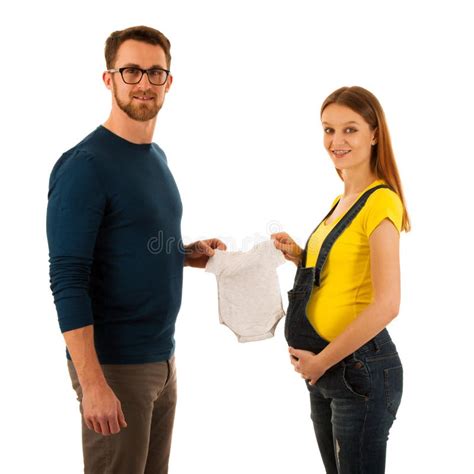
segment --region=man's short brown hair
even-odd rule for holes
[[[131,40],[141,41],[153,45],[157,45],[161,46],[165,53],[168,68],[169,70],[171,61],[170,48],[170,42],[166,36],[158,30],[145,26],[137,26],[113,32],[107,39],[105,45],[105,57],[107,70],[108,69],[114,68],[117,52],[121,44],[127,40]]]

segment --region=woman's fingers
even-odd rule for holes
[[[278,242],[286,244],[294,243],[293,239],[286,233],[284,232],[279,232],[281,233],[277,233],[271,234],[271,239],[275,240]]]

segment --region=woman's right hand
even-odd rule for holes
[[[298,266],[301,262],[303,250],[296,243],[287,233],[283,232],[275,233],[270,235],[273,240],[275,247],[280,250],[281,250],[285,258],[286,259],[293,262]]]

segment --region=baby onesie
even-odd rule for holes
[[[286,262],[281,251],[276,249],[272,240],[268,240],[255,245],[252,249],[246,252],[231,252],[215,250],[215,255],[208,260],[205,271],[215,274],[218,286],[219,320],[236,334],[239,342],[257,341],[272,337],[279,321],[285,314],[283,309],[278,276],[276,270],[278,266]]]

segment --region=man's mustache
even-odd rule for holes
[[[156,98],[156,95],[150,91],[148,90],[144,91],[143,91],[132,93],[130,95],[131,98],[139,96],[142,97],[152,98]]]

